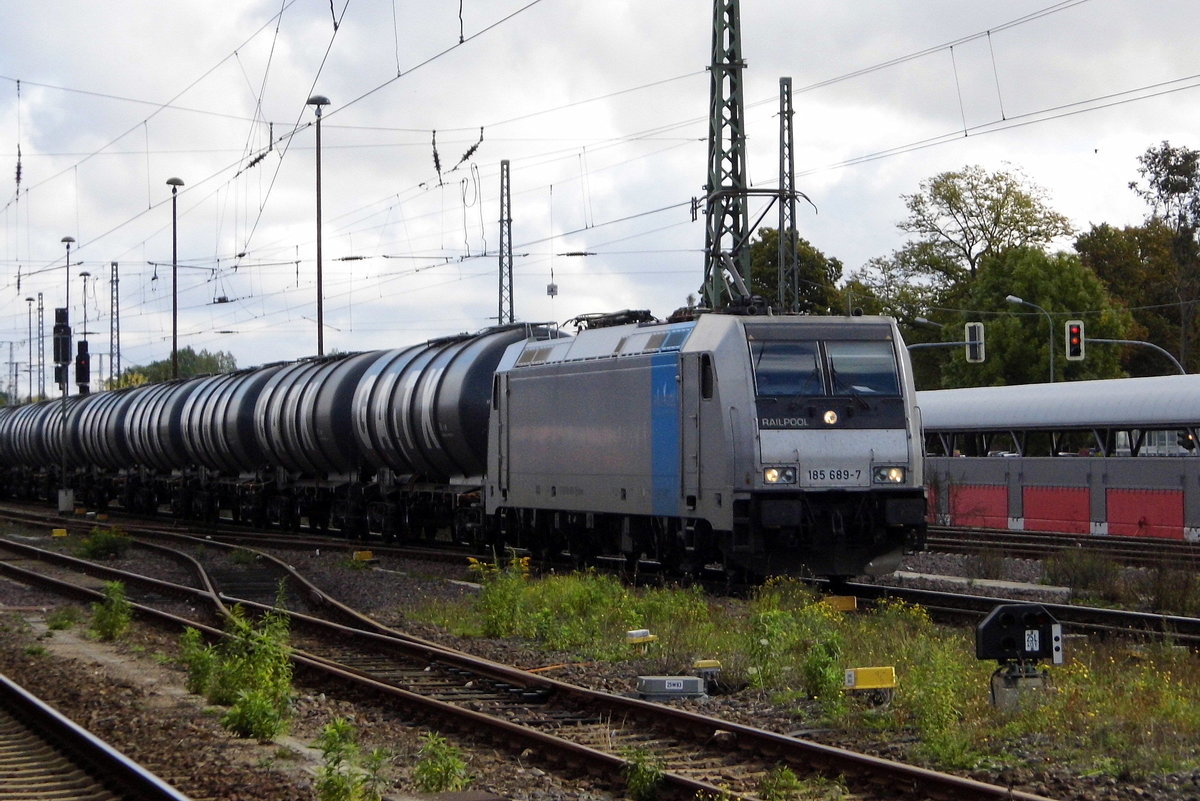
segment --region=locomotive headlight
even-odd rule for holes
[[[792,484],[796,483],[796,469],[793,467],[768,467],[763,469],[763,479],[765,484]]]
[[[873,482],[877,484],[894,484],[903,483],[906,478],[906,468],[902,466],[880,466],[873,469]]]
[[[829,410],[824,413],[823,418],[824,423],[828,425],[835,425],[838,421],[838,416],[835,410]]]

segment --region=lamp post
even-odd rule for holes
[[[32,305],[34,301],[34,297],[30,296],[25,298],[27,305],[28,337],[28,369],[29,373],[28,382],[28,402],[32,403],[33,369],[34,371],[33,360],[32,323]]]
[[[62,377],[62,423],[60,435],[61,471],[58,504],[58,511],[65,514],[73,510],[74,504],[73,491],[68,487],[67,470],[67,401],[69,386],[69,372],[71,344],[70,333],[65,333],[66,340],[63,352],[67,360],[61,364]],[[60,240],[66,247],[66,302],[64,310],[64,322],[67,326],[66,331],[69,332],[70,258],[71,244],[75,242],[74,237],[66,236]]]
[[[1055,375],[1054,362],[1054,327],[1052,319],[1049,313],[1042,307],[1014,295],[1008,294],[1005,299],[1008,303],[1027,306],[1036,309],[1046,316],[1049,328],[1049,361],[1050,375],[1049,382],[1053,384]]]
[[[177,297],[177,192],[179,187],[184,185],[184,181],[177,177],[167,179],[166,184],[171,187],[172,197],[172,347],[172,378],[176,380],[179,376],[177,338],[177,318],[178,314]]]
[[[313,95],[308,99],[306,104],[314,107],[316,119],[316,272],[317,294],[317,356],[323,356],[323,287],[322,262],[322,202],[321,179],[321,124],[322,108],[331,103],[327,97],[320,95]]]

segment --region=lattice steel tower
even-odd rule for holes
[[[710,117],[708,147],[708,178],[706,186],[706,257],[704,291],[706,305],[714,309],[723,307],[729,299],[729,283],[740,284],[749,277],[750,259],[748,236],[746,161],[742,72],[744,65],[741,48],[739,0],[714,0],[714,17],[710,74]]]
[[[780,155],[779,178],[778,271],[778,292],[779,312],[796,313],[800,311],[800,279],[796,243],[796,193],[794,187],[794,143],[792,123],[793,114],[791,77],[780,77]]]
[[[500,219],[498,315],[498,325],[505,325],[514,321],[513,300],[513,262],[511,232],[511,202],[509,176],[510,160],[501,160],[501,178],[500,201],[501,208]]]

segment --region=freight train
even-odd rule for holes
[[[169,510],[184,518],[344,532],[347,536],[413,540],[451,537],[483,549],[517,548],[585,563],[608,558],[689,575],[716,568],[749,576],[784,574],[839,576],[889,572],[907,549],[922,547],[925,527],[922,440],[906,349],[894,322],[889,318],[704,315],[668,323],[622,313],[591,316],[573,336],[551,326],[508,325],[397,349],[326,357],[0,409],[0,494],[47,499],[65,485],[80,505],[99,510],[113,504],[141,514]]]

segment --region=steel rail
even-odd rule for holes
[[[23,798],[70,798],[121,799],[125,801],[189,801],[186,796],[116,749],[69,719],[22,687],[0,673],[0,711],[20,725],[26,734],[20,736],[14,731],[5,731],[6,786],[0,792],[5,798],[17,792],[26,792]],[[54,760],[46,751],[47,746],[61,756]]]
[[[634,720],[671,730],[678,736],[712,748],[713,733],[722,731],[730,741],[720,748],[772,760],[785,761],[805,771],[814,771],[830,777],[846,777],[858,791],[869,790],[882,796],[918,799],[945,799],[1045,801],[1044,797],[770,732],[636,699],[598,692],[426,643],[375,632],[369,632],[291,612],[292,621],[340,637],[353,637],[404,656],[449,665],[494,680],[541,691],[569,703],[602,711],[614,720]],[[567,760],[597,775],[610,775],[628,763],[621,757],[467,708],[406,690],[313,654],[297,652],[293,655],[297,664],[384,694],[421,714],[448,721],[472,734],[487,732],[496,743],[515,749],[531,748],[552,760]],[[681,774],[668,772],[664,778],[672,795],[692,797],[698,791],[720,794],[722,788]],[[173,627],[188,625],[201,629],[208,636],[223,636],[210,627],[135,603],[135,612],[150,619],[167,622]],[[0,563],[0,569],[31,582],[46,583],[40,574]],[[67,584],[73,592],[97,593],[50,578],[51,585]],[[204,591],[179,586],[178,591],[200,597]],[[128,574],[128,580],[138,580],[134,574]],[[263,609],[268,607],[256,604],[246,605]],[[113,578],[124,572],[113,570]],[[163,583],[152,579],[154,587]]]

